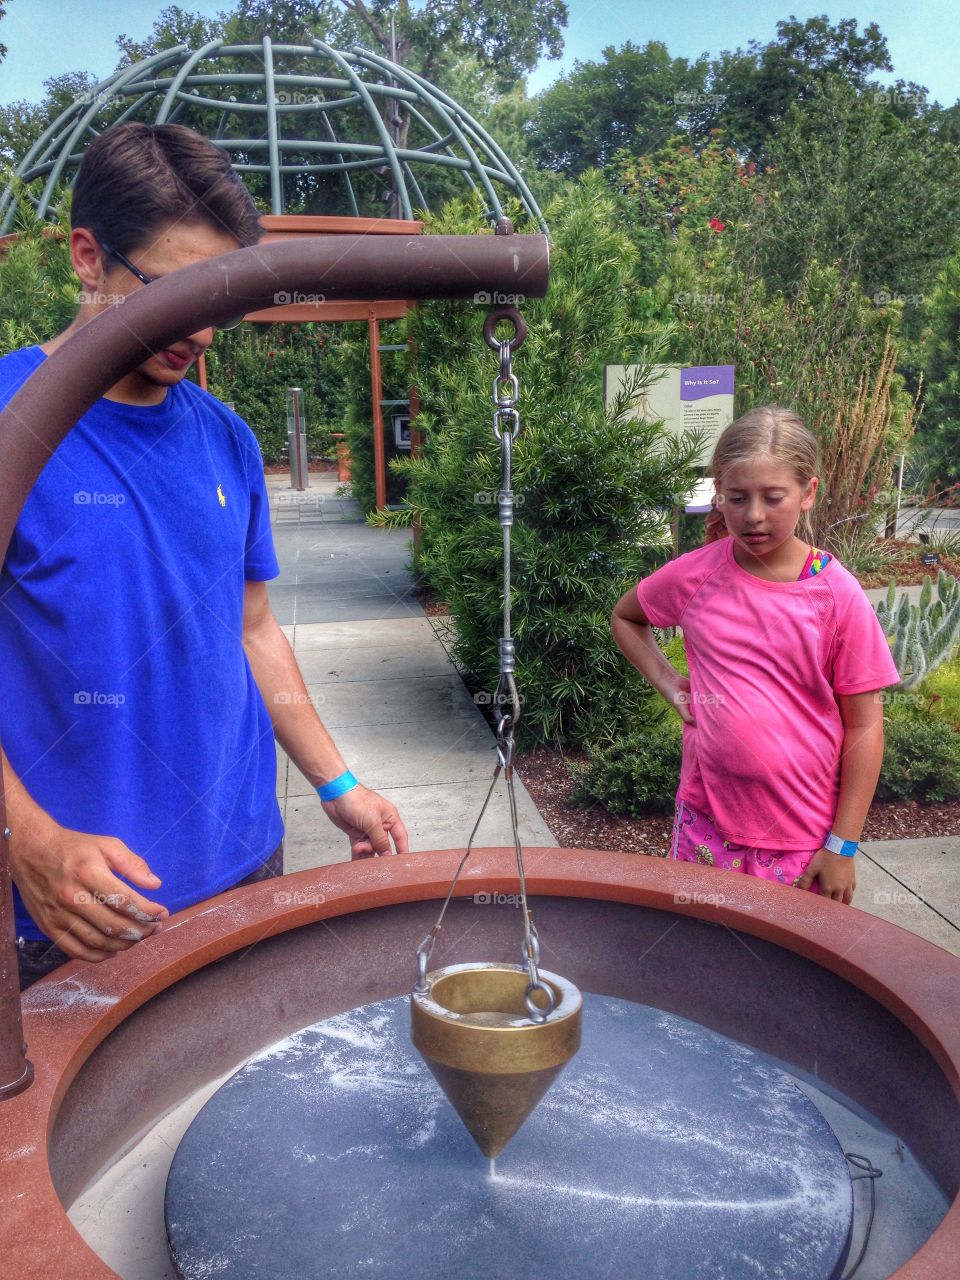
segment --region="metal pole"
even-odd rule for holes
[[[898,465],[898,473],[896,503],[894,511],[889,515],[885,532],[886,538],[895,538],[897,534],[898,520],[901,507],[905,455],[901,453]]]
[[[6,838],[0,834],[0,1101],[13,1097],[26,1089],[32,1082],[34,1073],[32,1065],[26,1058],[27,1047],[23,1038],[18,969],[18,953],[16,944],[12,884]],[[0,777],[0,831],[6,831],[6,811]]]
[[[377,510],[384,510],[387,506],[383,408],[382,370],[379,347],[379,321],[372,316],[368,321],[371,358],[371,382],[373,405],[373,416],[375,480],[376,504]]]
[[[308,485],[308,475],[305,422],[302,407],[303,390],[297,386],[287,389],[287,427],[288,449],[291,471],[291,488],[302,492]]]

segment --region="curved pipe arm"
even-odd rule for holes
[[[544,297],[548,285],[549,253],[546,236],[511,235],[501,226],[497,235],[447,236],[340,235],[290,239],[251,246],[186,267],[139,289],[80,328],[38,368],[0,414],[0,564],[21,510],[40,472],[66,434],[99,397],[150,355],[184,336],[250,312],[286,302],[297,292],[321,295],[326,299],[469,299],[479,291]],[[28,1086],[32,1077],[23,1046],[9,862],[5,840],[0,836],[0,1101]],[[5,825],[5,810],[0,787],[0,828]]]

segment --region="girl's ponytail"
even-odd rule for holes
[[[706,517],[705,534],[704,540],[706,545],[730,535],[724,519],[718,507],[716,494],[711,500],[711,508]]]

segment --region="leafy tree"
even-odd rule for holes
[[[627,224],[632,238],[639,251],[637,283],[651,287],[665,272],[674,253],[676,240],[682,230],[705,233],[706,242],[716,248],[749,231],[764,217],[766,199],[763,182],[753,161],[742,163],[734,150],[715,133],[707,144],[698,150],[684,135],[673,136],[665,146],[646,155],[635,156],[625,151],[618,154],[610,172],[622,196]],[[720,239],[729,226],[730,234]]]
[[[7,47],[0,42],[0,61],[2,61],[7,52]],[[6,12],[4,3],[0,3],[0,21],[4,17]]]
[[[367,30],[380,54],[391,57],[390,15],[395,15],[396,61],[431,79],[450,55],[471,52],[492,77],[499,91],[504,91],[536,66],[542,54],[559,58],[563,48],[562,30],[566,26],[568,11],[564,0],[515,0],[510,4],[484,5],[471,0],[427,0],[415,11],[408,0],[374,0],[369,5],[363,0],[340,0],[347,12]]]
[[[683,122],[702,115],[708,65],[705,57],[692,64],[683,58],[671,58],[664,43],[651,41],[641,49],[628,41],[621,49],[605,48],[602,62],[575,62],[573,70],[539,95],[533,129],[541,164],[575,177],[589,168],[607,166],[621,148],[636,156],[661,148]]]
[[[86,72],[78,71],[52,77],[44,82],[46,96],[42,104],[31,104],[21,100],[0,108],[0,163],[13,167],[22,159],[48,126],[77,99],[91,100],[96,86],[96,80]]]
[[[714,123],[740,152],[761,161],[769,140],[778,132],[791,106],[812,99],[828,82],[839,78],[855,89],[864,89],[871,72],[892,69],[886,42],[875,22],[866,26],[861,34],[856,19],[845,19],[832,26],[826,14],[801,22],[793,17],[777,24],[777,39],[766,44],[751,40],[746,50],[724,51],[711,65],[711,89],[722,98],[722,106]]]
[[[917,443],[919,447],[920,459],[927,468],[927,480],[939,489],[960,482],[960,365],[957,354],[960,349],[960,252],[955,252],[946,262],[935,283],[927,309],[927,321],[920,347],[924,379],[924,410],[919,423]]]
[[[118,66],[131,65],[166,49],[184,45],[192,49],[198,49],[220,34],[223,26],[224,14],[215,19],[208,19],[199,14],[188,13],[177,5],[168,5],[157,17],[150,35],[139,43],[124,33],[117,37],[116,44],[122,55]]]
[[[791,105],[779,135],[767,146],[769,206],[777,211],[763,249],[766,272],[785,285],[797,277],[810,257],[839,264],[882,304],[898,297],[908,305],[919,306],[938,268],[960,241],[960,147],[937,136],[924,116],[898,118],[883,91],[860,93],[838,78],[829,79],[805,102]]]

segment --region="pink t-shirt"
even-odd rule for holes
[[[682,626],[689,665],[694,726],[683,725],[683,758],[678,796],[693,807],[710,814],[723,837],[762,848],[819,849],[834,820],[839,787],[839,762],[844,730],[835,696],[876,690],[900,682],[882,627],[858,582],[834,557],[818,575],[787,583],[765,581],[745,571],[733,557],[733,538],[725,537],[673,560],[637,584],[637,598],[654,626]]]

